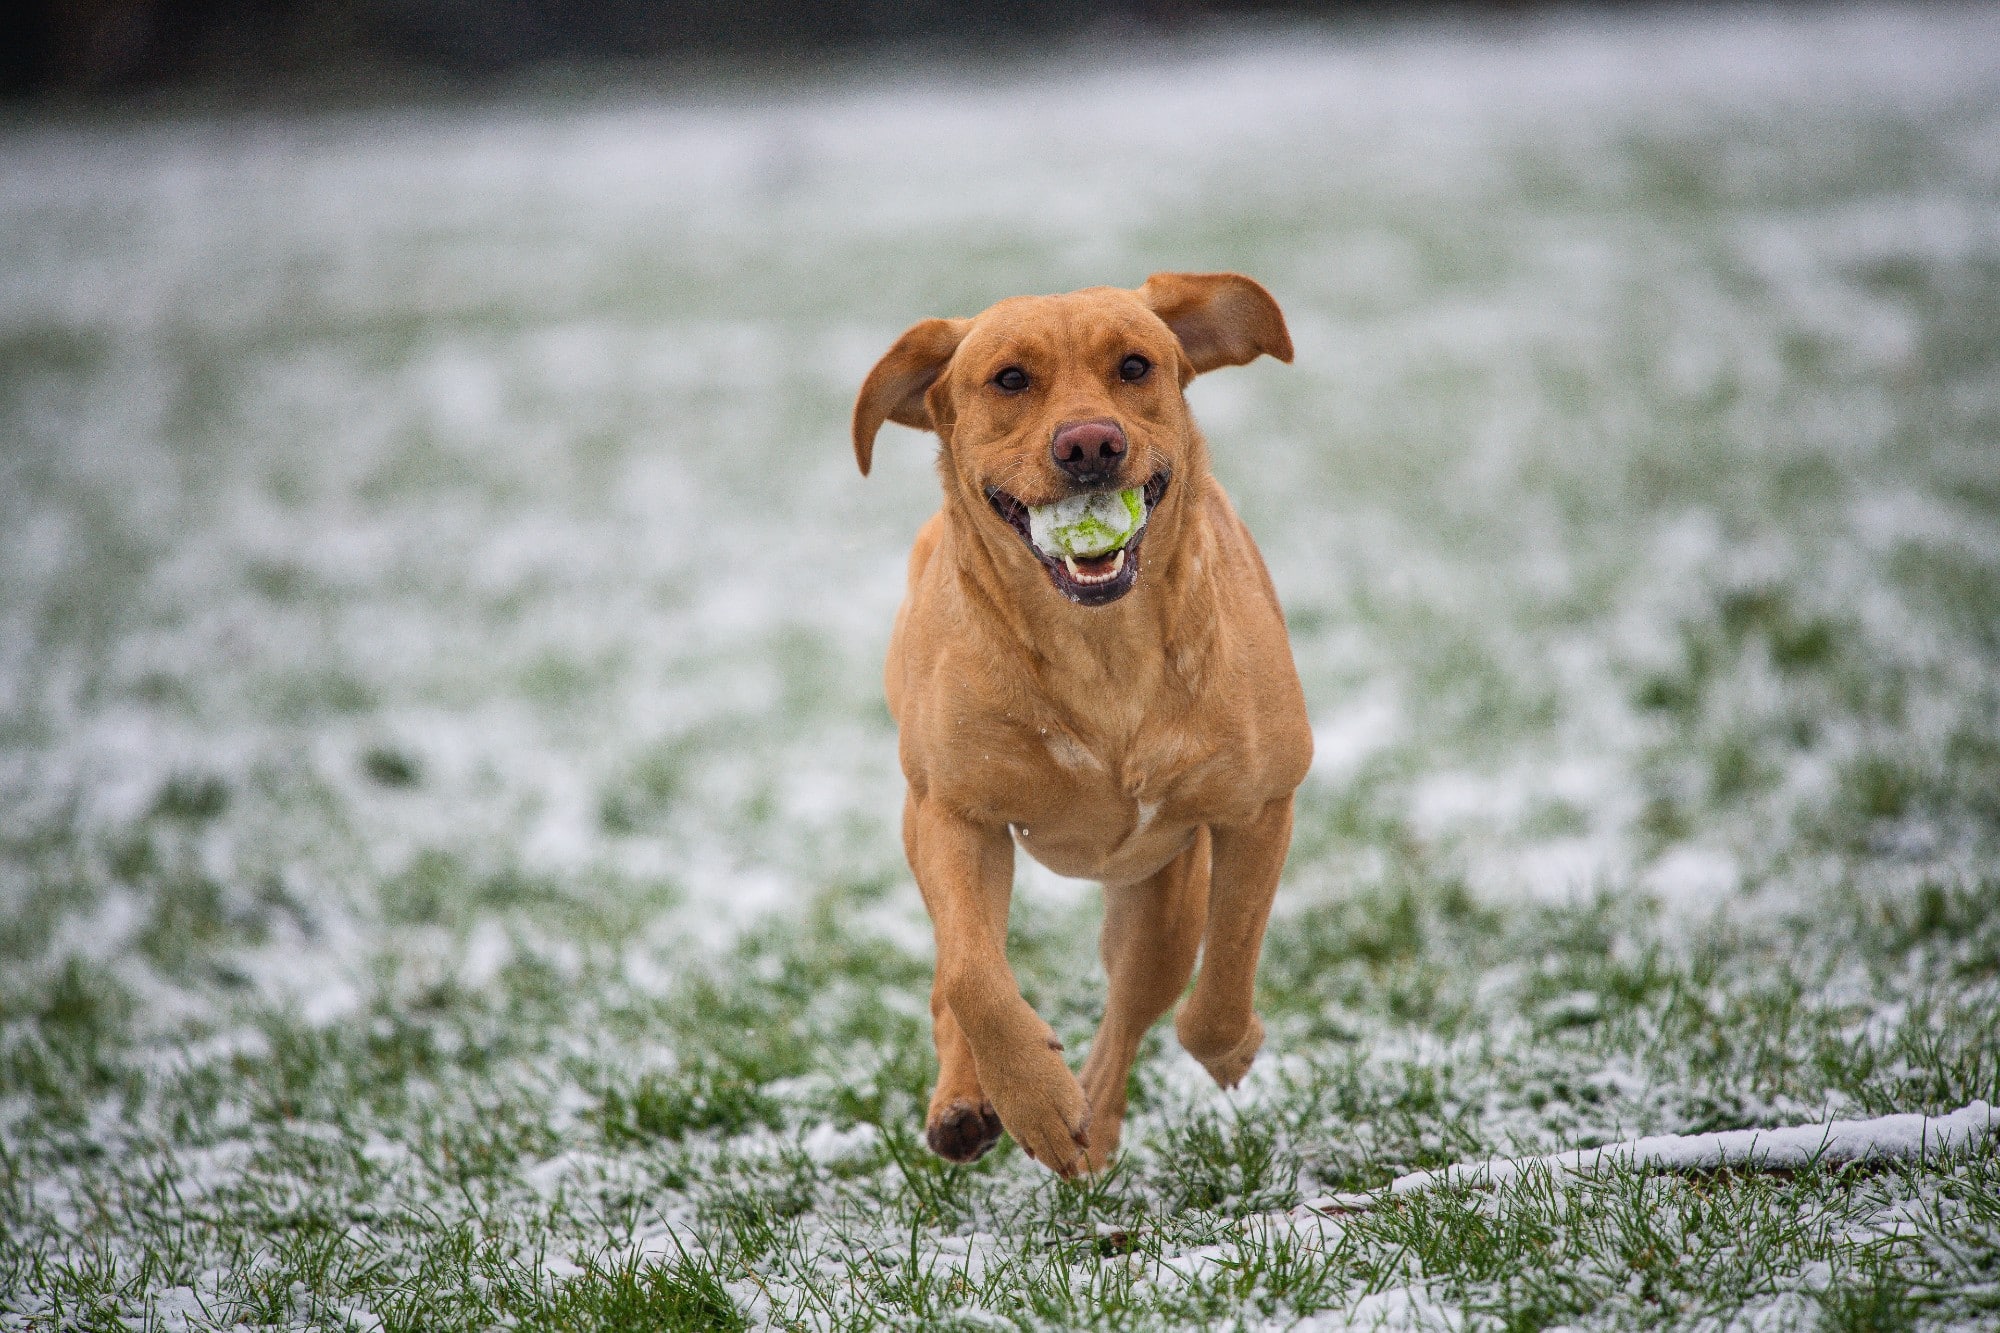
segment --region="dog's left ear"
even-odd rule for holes
[[[1195,374],[1226,366],[1245,364],[1266,353],[1287,364],[1293,359],[1293,348],[1280,307],[1262,284],[1235,273],[1198,274],[1156,272],[1137,291],[1137,296],[1175,333]]]
[[[909,328],[873,368],[860,388],[852,418],[853,445],[860,472],[865,476],[870,472],[874,441],[885,420],[923,430],[937,429],[925,398],[972,324],[970,319],[926,319]]]

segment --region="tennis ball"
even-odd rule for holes
[[[1118,492],[1092,492],[1028,509],[1031,536],[1038,549],[1051,557],[1097,558],[1123,549],[1143,526],[1147,516],[1142,488],[1134,488]]]

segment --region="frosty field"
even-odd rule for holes
[[[1979,1130],[1910,1156],[1511,1167],[1387,1187],[1409,1173],[1676,1135],[1961,1111],[2000,1096],[2000,10],[1936,6],[1278,33],[1046,61],[685,88],[533,92],[378,110],[23,116],[0,123],[0,1328],[1528,1328],[1984,1329],[2000,1323],[2000,1138]],[[878,673],[911,535],[936,502],[929,438],[891,427],[864,482],[845,438],[855,385],[906,324],[1026,293],[1224,267],[1256,275],[1285,305],[1299,356],[1204,377],[1190,396],[1286,605],[1318,744],[1260,980],[1267,1048],[1243,1090],[1222,1095],[1161,1031],[1141,1058],[1123,1160],[1104,1178],[1063,1186],[1010,1147],[956,1168],[922,1150],[930,938],[896,833],[902,790]],[[1012,950],[1027,993],[1079,1057],[1097,1017],[1096,890],[1023,867]]]

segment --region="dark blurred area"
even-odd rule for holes
[[[848,4],[747,0],[726,4],[679,0],[17,0],[0,8],[0,92],[13,99],[89,99],[185,86],[273,94],[364,88],[408,82],[478,83],[546,69],[626,62],[760,61],[902,48],[951,53],[1028,49],[1106,34],[1168,33],[1221,20],[1355,18],[1443,9],[1475,14],[1525,9],[1533,0],[1473,0],[1444,6],[1407,0],[1262,0],[1115,0],[1091,6],[1047,0],[865,0]]]

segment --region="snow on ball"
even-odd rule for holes
[[[1097,558],[1121,550],[1144,525],[1146,513],[1142,488],[1134,488],[1118,492],[1094,492],[1068,497],[1052,504],[1029,507],[1030,531],[1036,548],[1051,557]]]

